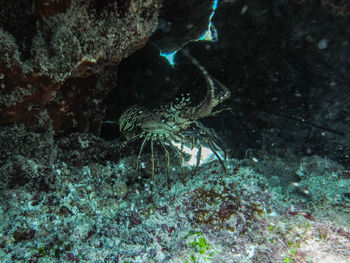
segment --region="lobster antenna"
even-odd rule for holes
[[[195,58],[191,55],[190,54],[188,49],[182,49],[181,51],[186,57],[190,59],[193,64],[198,67],[204,76],[208,85],[210,89],[207,92],[211,94],[207,94],[212,98],[214,98],[214,82],[213,80],[205,68],[198,62],[196,58]]]
[[[214,107],[230,97],[231,93],[223,84],[211,76],[207,71],[198,61],[198,60],[191,55],[188,49],[181,49],[182,54],[183,54],[188,58],[189,58],[194,65],[198,67],[204,76],[208,85],[209,89],[208,90],[207,98],[211,100],[212,102],[213,107]],[[220,96],[216,95],[215,94],[215,83],[219,87],[224,91]]]

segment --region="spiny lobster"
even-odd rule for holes
[[[226,174],[226,168],[223,160],[218,152],[224,152],[215,135],[202,125],[198,120],[205,117],[214,116],[226,109],[213,111],[215,107],[230,97],[230,91],[218,81],[213,79],[199,62],[186,51],[181,52],[191,60],[193,64],[199,68],[206,80],[208,86],[208,90],[206,96],[200,104],[196,106],[192,106],[189,98],[182,97],[167,105],[150,111],[138,105],[135,105],[127,109],[119,118],[119,127],[120,131],[127,139],[122,145],[123,147],[132,141],[139,139],[143,139],[136,160],[136,172],[139,174],[141,156],[147,142],[150,141],[151,155],[151,168],[152,184],[154,181],[155,170],[154,143],[156,142],[161,145],[166,157],[167,167],[167,175],[168,189],[171,189],[170,180],[170,160],[169,147],[180,160],[183,182],[185,183],[183,170],[184,162],[184,153],[182,150],[182,145],[191,145],[191,147],[198,147],[196,166],[194,172],[195,173],[200,165],[202,145],[206,144],[214,154],[221,164]],[[214,90],[217,85],[222,92]],[[175,147],[174,144],[181,144],[180,148]]]

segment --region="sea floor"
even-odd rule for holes
[[[92,161],[80,166],[69,165],[59,159],[50,166],[42,166],[29,159],[21,159],[24,173],[46,175],[45,187],[30,188],[25,182],[21,187],[3,187],[0,196],[0,262],[143,262],[286,262],[338,262],[350,262],[350,174],[340,165],[332,161],[316,156],[305,157],[292,164],[287,160],[275,157],[251,158],[243,160],[229,159],[225,162],[227,174],[217,160],[200,166],[195,175],[192,168],[184,168],[185,176],[184,181],[178,166],[170,165],[171,190],[168,190],[165,159],[160,155],[156,158],[155,181],[152,188],[147,153],[143,158],[139,177],[134,171],[136,155],[121,158],[118,162],[109,161],[104,163]]]

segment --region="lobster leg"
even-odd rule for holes
[[[136,162],[136,172],[139,177],[139,165],[141,157],[145,144],[149,139],[149,136],[146,136],[143,140],[138,154]]]
[[[199,145],[197,154],[196,165],[194,170],[193,175],[195,175],[200,165],[201,157],[202,149],[201,145]]]
[[[216,149],[218,149],[224,152],[224,160],[226,160],[226,151],[218,144],[220,144],[217,140],[215,136],[206,128],[200,123],[199,122],[195,122],[195,123],[200,130],[202,131],[205,136],[205,140],[209,145],[210,150],[211,150],[219,161],[220,163],[223,168],[225,174],[227,174],[227,169],[224,163],[224,162],[218,153]]]
[[[153,185],[155,184],[154,177],[155,173],[154,156],[154,141],[152,137],[151,141],[151,145],[150,143],[151,147],[151,191],[153,194]]]
[[[172,144],[170,140],[169,141],[169,145],[179,159],[180,161],[181,170],[182,180],[183,184],[186,186],[185,178],[184,167],[184,159],[182,154],[180,150],[173,145]],[[177,140],[177,138],[172,138],[173,141]]]
[[[161,140],[159,140],[161,145],[162,145],[163,148],[166,156],[167,166],[167,182],[168,190],[172,189],[171,188],[170,175],[170,156],[168,150],[167,150],[165,145],[164,144]]]
[[[225,174],[227,174],[227,169],[222,159],[215,149],[215,146],[214,146],[212,141],[209,138],[208,140],[208,144],[209,142],[210,149],[214,154],[219,161],[223,168]]]

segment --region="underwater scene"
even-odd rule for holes
[[[203,263],[350,263],[350,0],[17,0],[1,0],[0,17],[0,263]]]

